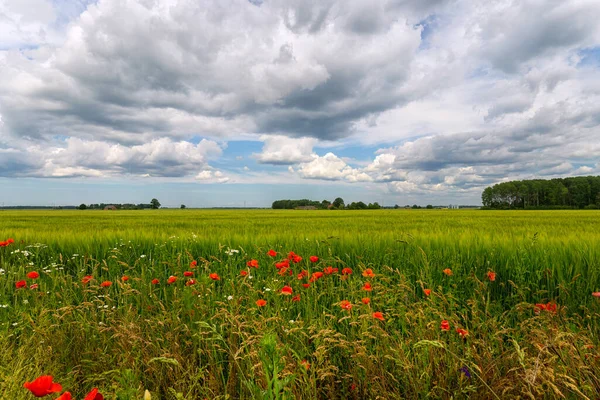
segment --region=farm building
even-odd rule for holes
[[[116,206],[112,205],[108,205],[104,207],[104,210],[117,210]]]

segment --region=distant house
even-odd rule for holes
[[[117,207],[113,205],[108,205],[104,207],[104,210],[117,210]]]
[[[318,209],[314,206],[299,206],[294,209],[298,210],[314,210]]]

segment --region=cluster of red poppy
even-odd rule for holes
[[[35,271],[31,271],[26,275],[28,279],[33,280],[38,279],[40,275],[39,274],[39,273]],[[27,281],[25,280],[22,280],[15,282],[15,285],[16,289],[26,288],[27,286]],[[28,287],[32,290],[38,289],[39,287],[38,283],[33,283]]]
[[[14,243],[14,239],[10,238],[9,238],[4,241],[0,241],[0,247],[6,247],[13,243]]]
[[[53,377],[49,375],[41,376],[31,382],[24,382],[23,387],[27,389],[36,397],[43,397],[55,393],[60,393],[62,390],[62,385],[53,381]],[[97,388],[93,388],[86,396],[83,400],[104,400],[103,395],[99,392]],[[72,400],[72,396],[70,392],[65,392],[54,400]]]
[[[538,314],[542,311],[546,311],[552,313],[556,313],[557,309],[557,304],[555,303],[549,302],[545,304],[540,303],[536,304],[535,303],[534,310],[536,314]]]

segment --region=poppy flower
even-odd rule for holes
[[[340,303],[340,307],[344,310],[351,310],[352,308],[352,304],[347,300],[342,300]]]
[[[198,261],[194,260],[190,263],[190,268],[195,268],[197,266],[197,262]]]
[[[240,273],[240,275],[245,277],[246,276],[248,275],[248,271],[246,270],[241,270]]]
[[[382,312],[374,312],[373,314],[373,318],[383,321],[384,321],[384,317]]]
[[[280,262],[276,263],[275,265],[277,269],[289,268],[289,260],[287,259],[285,259]]]
[[[370,283],[368,282],[366,282],[363,287],[362,289],[366,291],[372,291],[372,287]]]
[[[64,392],[62,395],[55,399],[56,400],[72,400],[72,396],[70,392]]]
[[[30,279],[36,279],[40,277],[39,273],[35,271],[32,271],[28,273],[27,276]]]
[[[272,249],[271,249],[267,252],[267,256],[268,255],[271,257],[275,257],[277,254],[277,252]]]
[[[538,314],[543,310],[546,311],[553,313],[556,313],[557,309],[557,305],[554,303],[548,302],[550,303],[544,304],[540,304],[542,303],[535,304],[534,309],[535,313]]]
[[[9,245],[13,243],[14,243],[14,239],[10,238],[9,237],[6,241],[7,244]]]
[[[443,320],[441,321],[441,325],[440,327],[442,331],[449,331],[450,329],[450,325],[448,321],[447,320]]]
[[[259,307],[263,307],[266,306],[267,302],[267,301],[263,299],[260,299],[256,301],[256,305]]]
[[[27,286],[27,282],[24,280],[19,280],[21,281],[17,281],[15,284],[16,289],[18,289],[23,288]]]
[[[597,297],[599,297],[600,299],[600,292],[592,292],[592,296]]]
[[[537,314],[541,313],[539,312],[546,309],[546,305],[544,304],[539,303],[534,305],[534,310],[536,314]]]
[[[160,283],[160,281],[156,278],[154,278],[151,282],[152,285],[156,285]]]
[[[127,282],[130,278],[128,276],[124,276],[121,278],[122,282]]]
[[[369,268],[364,271],[363,271],[362,275],[365,277],[373,277],[376,275],[373,272],[371,268]]]
[[[313,282],[323,277],[324,273],[319,271],[315,272],[311,275],[310,282]]]
[[[449,268],[447,268],[442,271],[445,275],[450,276],[454,275],[453,274],[452,270]]]
[[[370,298],[364,297],[366,298],[362,298],[362,303],[366,305],[368,305],[370,302]]]
[[[293,263],[298,263],[302,261],[302,257],[298,255],[296,255],[291,259]]]
[[[308,276],[308,271],[304,270],[303,270],[297,275],[297,279],[300,280],[304,279],[303,278]]]
[[[193,279],[189,279],[186,283],[186,286],[190,286],[195,284],[197,282]]]
[[[23,387],[29,390],[34,396],[39,397],[43,397],[52,393],[57,393],[63,390],[60,384],[53,382],[53,377],[49,375],[45,376],[41,376],[31,382],[27,382],[23,384]]]
[[[287,256],[288,259],[290,260],[294,258],[296,256],[297,256],[295,252],[291,251],[290,251]]]
[[[301,363],[301,365],[303,365],[307,371],[310,369],[310,363],[306,360],[302,360]]]
[[[492,271],[488,271],[487,274],[487,278],[490,280],[488,281],[494,282],[496,278],[496,273]]]
[[[247,264],[248,267],[258,268],[259,267],[258,260],[254,259],[252,259],[248,261]]]
[[[30,289],[33,290],[38,289],[39,287],[39,286],[37,283],[35,284],[30,285]]]
[[[210,279],[215,280],[215,281],[220,280],[220,278],[218,274],[216,273],[212,273],[210,274],[209,275]]]
[[[97,388],[93,388],[86,396],[84,399],[85,400],[104,400],[103,395],[99,393],[98,389]]]
[[[297,302],[299,302],[301,300],[301,296],[299,295],[297,295],[293,297],[292,300],[292,301]]]
[[[466,338],[469,334],[470,333],[466,330],[461,328],[457,328],[456,331],[461,337],[462,338]]]
[[[431,289],[423,289],[425,296],[429,296],[431,292]]]
[[[310,256],[309,258],[310,262],[315,263],[319,261],[319,257],[315,256]]]
[[[167,281],[168,284],[172,284],[176,282],[177,281],[177,277],[175,276],[170,276]]]
[[[310,283],[306,283],[302,284],[303,287],[306,288],[310,287]]]
[[[291,295],[293,291],[293,289],[289,286],[285,285],[281,290],[281,294],[287,295]]]
[[[91,275],[86,275],[88,276],[84,276],[81,281],[83,285],[84,284],[85,285],[90,282],[93,278]]]
[[[186,271],[183,273],[184,277],[191,277],[195,274],[191,271]]]
[[[345,267],[347,268],[343,268],[341,272],[343,276],[344,275],[351,275],[353,272],[351,268]]]
[[[329,266],[325,268],[324,267],[324,272],[326,275],[330,275],[338,272],[338,268],[334,268],[330,266]]]
[[[290,276],[294,274],[293,273],[292,269],[285,267],[287,268],[283,268],[279,269],[277,273],[281,276],[290,275]]]
[[[112,282],[110,281],[106,281],[102,282],[100,286],[102,287],[106,287],[106,288],[111,286],[112,284]]]
[[[556,303],[550,303],[550,302],[546,304],[546,311],[554,313],[556,313],[557,309],[557,307]]]

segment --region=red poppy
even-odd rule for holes
[[[24,383],[23,387],[29,390],[34,396],[39,397],[43,397],[52,393],[57,393],[63,390],[60,384],[52,382],[53,381],[53,377],[49,375],[45,376],[41,376],[33,381]]]
[[[248,271],[246,270],[241,270],[240,273],[240,275],[245,277],[246,276],[248,275]]]
[[[195,268],[197,266],[197,262],[198,261],[194,260],[190,263],[190,268]]]
[[[303,287],[306,288],[310,287],[310,283],[306,283],[302,284]]]
[[[23,288],[27,286],[27,282],[24,280],[20,280],[15,283],[15,287],[18,289]]]
[[[352,304],[347,300],[342,300],[340,303],[340,307],[344,310],[351,310],[352,308]]]
[[[450,276],[454,275],[453,274],[452,270],[449,268],[447,268],[442,271],[445,275]]]
[[[6,241],[7,244],[9,245],[13,243],[14,243],[14,239],[10,238],[9,237]]]
[[[287,256],[287,258],[291,260],[292,259],[297,255],[292,251],[290,251]]]
[[[363,271],[362,275],[365,277],[373,277],[376,275],[373,272],[371,268],[369,268],[364,271]]]
[[[425,295],[428,296],[431,294],[431,289],[423,289]]]
[[[492,271],[488,271],[487,274],[487,278],[492,282],[494,282],[496,278],[496,273]]]
[[[324,273],[319,271],[313,273],[309,281],[312,282],[313,282],[323,277]]]
[[[302,261],[302,257],[298,255],[296,255],[292,258],[292,262],[294,263],[298,263]]]
[[[33,290],[38,289],[39,287],[39,286],[37,283],[35,284],[30,285],[30,289]]]
[[[362,289],[366,291],[372,291],[372,287],[370,283],[368,282],[366,282],[363,287]]]
[[[450,330],[450,326],[448,321],[446,320],[442,320],[441,323],[441,330],[444,331],[448,331]]]
[[[297,302],[301,300],[301,296],[299,294],[295,296],[292,299],[292,301]]]
[[[30,279],[36,279],[40,277],[39,273],[35,271],[32,271],[28,273],[27,276]]]
[[[289,268],[289,260],[285,259],[280,262],[276,263],[275,265],[277,269],[288,268]]]
[[[277,252],[272,249],[271,249],[267,252],[267,256],[268,255],[271,257],[275,257],[277,254]]]
[[[189,279],[186,283],[186,286],[190,286],[195,284],[197,282],[193,279]]]
[[[127,282],[130,278],[128,276],[124,276],[120,279],[124,282]]]
[[[72,396],[70,392],[64,392],[62,395],[55,399],[56,400],[72,400]]]
[[[308,271],[304,270],[302,270],[301,273],[298,274],[297,277],[298,280],[302,280],[303,278],[308,276]]]
[[[466,338],[469,334],[470,333],[466,330],[461,328],[457,328],[456,331],[461,337],[462,338]]]
[[[288,268],[282,268],[278,270],[278,275],[282,276],[289,275],[293,275],[293,273],[292,269]]]
[[[97,388],[93,388],[86,396],[84,399],[85,400],[102,400],[104,399],[102,394],[100,394]]]
[[[220,278],[218,274],[216,273],[212,273],[210,274],[209,275],[210,279],[215,280],[215,281],[220,280]]]
[[[550,303],[550,302],[546,304],[546,311],[554,313],[556,313],[557,309],[557,307],[556,303]]]
[[[289,286],[285,285],[281,290],[281,294],[287,295],[291,295],[293,291],[293,289]]]
[[[326,275],[330,275],[338,272],[338,268],[334,268],[330,266],[329,266],[325,268],[324,267],[324,272]]]
[[[247,262],[247,264],[248,267],[258,268],[259,267],[258,260],[254,259],[251,260]]]
[[[256,305],[259,307],[263,307],[266,306],[267,302],[267,301],[263,299],[260,299],[256,301]]]
[[[373,318],[383,321],[384,321],[384,317],[382,312],[374,312],[373,314]]]
[[[167,281],[168,284],[172,284],[176,282],[177,281],[177,277],[175,276],[170,276]]]
[[[90,282],[93,278],[91,275],[88,275],[83,277],[81,282],[85,285]]]
[[[160,281],[156,278],[154,278],[151,282],[151,284],[156,285],[160,283]]]
[[[557,305],[554,303],[549,302],[546,304],[540,304],[542,303],[535,304],[534,309],[535,313],[538,314],[543,310],[553,313],[556,313],[557,309]]]
[[[351,275],[353,272],[351,268],[345,267],[347,268],[343,268],[341,272],[343,276],[344,275]]]
[[[310,363],[306,360],[302,360],[301,363],[305,368],[308,371],[310,368]]]
[[[191,277],[195,274],[191,271],[186,271],[183,273],[184,277]]]
[[[596,297],[600,297],[600,292],[592,292],[592,296]]]
[[[366,297],[364,298],[362,298],[362,303],[366,305],[368,305],[370,302],[370,298]]]
[[[111,281],[106,281],[102,282],[100,286],[103,287],[109,287],[113,284],[112,283]]]
[[[310,262],[315,263],[319,261],[319,257],[315,256],[310,256],[309,258]]]

